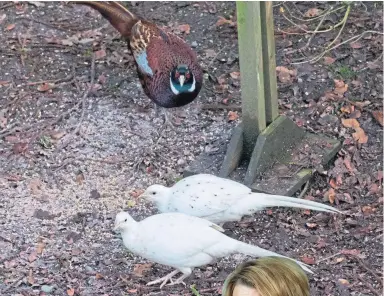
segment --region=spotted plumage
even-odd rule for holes
[[[166,108],[170,108],[183,106],[191,102],[196,98],[202,87],[202,70],[197,61],[196,55],[185,41],[177,36],[160,28],[154,24],[138,17],[133,14],[120,4],[116,2],[79,1],[74,3],[87,5],[98,11],[127,39],[129,47],[135,59],[139,79],[146,95],[158,105]]]

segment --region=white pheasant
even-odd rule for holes
[[[149,186],[141,196],[146,199],[154,203],[158,210],[162,213],[177,212],[206,219],[215,223],[221,223],[241,220],[244,215],[251,215],[268,207],[289,207],[336,213],[342,212],[333,207],[312,201],[284,196],[252,192],[250,188],[238,182],[208,174],[198,174],[184,178],[169,188],[162,185],[155,185]]]
[[[161,283],[160,288],[162,288],[169,280],[171,285],[182,283],[184,279],[191,275],[193,268],[209,264],[215,261],[215,259],[228,256],[232,254],[240,253],[255,257],[276,256],[288,258],[295,261],[305,270],[310,273],[313,273],[304,263],[258,247],[230,238],[222,233],[224,230],[219,226],[209,221],[200,218],[178,213],[169,213],[153,215],[137,223],[127,212],[121,212],[116,215],[114,231],[120,231],[125,247],[133,253],[160,264],[163,264],[175,268],[175,270],[163,277],[146,284],[151,285]],[[172,277],[180,272],[184,274],[173,282]]]

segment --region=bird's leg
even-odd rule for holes
[[[179,273],[179,270],[175,269],[177,270],[175,270],[163,277],[153,281],[147,283],[146,285],[148,286],[156,284],[161,282],[160,288],[162,288],[169,280],[173,284],[172,277],[178,273]]]
[[[182,281],[186,278],[191,275],[192,271],[192,269],[190,268],[180,268],[179,270],[184,274],[175,281],[171,281],[171,283],[167,285],[171,286],[169,285],[183,284],[185,286],[187,285]]]
[[[173,119],[173,115],[171,111],[172,110],[163,109],[164,120],[164,124],[170,126],[171,128],[175,128],[175,126],[172,120]]]
[[[167,285],[170,286],[178,284],[183,284],[185,286],[187,285],[182,281],[190,275],[188,274],[183,274],[183,275],[174,281],[172,281]]]

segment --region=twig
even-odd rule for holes
[[[0,292],[4,293],[11,289],[11,288],[16,287],[20,285],[25,276],[24,275],[22,276],[17,279],[11,284],[8,286],[3,290]]]
[[[378,292],[373,286],[361,277],[361,275],[357,275],[358,278],[364,283],[366,287],[368,287],[371,292],[377,296],[382,296],[382,293]]]
[[[350,256],[356,259],[360,266],[370,273],[372,275],[380,282],[382,282],[382,277],[378,276],[377,272],[374,271],[368,267],[367,266],[358,256],[351,254],[347,254],[347,256]]]
[[[348,4],[347,9],[344,16],[342,22],[341,20],[342,24],[341,30],[340,28],[338,35],[335,38],[327,47],[327,49],[331,47],[337,40],[340,36],[347,22],[348,17],[351,9],[351,4]]]
[[[212,59],[208,65],[207,64],[207,69],[211,68],[210,67],[216,59],[218,56],[223,50],[227,48],[227,45],[225,45]]]
[[[283,5],[286,9],[292,18],[305,22],[309,22],[313,21],[322,17],[324,17],[332,13],[334,13],[343,8],[343,6],[341,6],[333,10],[332,11],[333,7],[331,7],[325,11],[321,14],[317,16],[307,19],[300,18],[296,17],[292,14],[290,10],[286,4],[283,4]],[[300,12],[299,9],[298,11]]]
[[[317,264],[324,261],[331,259],[342,254],[342,252],[337,252],[339,253],[336,253],[327,257],[326,257],[322,259],[317,260],[316,264],[317,262]]]
[[[322,58],[326,53],[331,51],[346,43],[351,42],[351,43],[356,42],[362,38],[365,34],[370,33],[375,34],[379,34],[384,35],[384,33],[378,31],[374,31],[368,30],[369,31],[365,31],[359,35],[355,36],[352,37],[330,48],[325,50],[325,51],[313,58],[312,59],[300,62],[295,62],[290,64],[294,65],[306,63],[311,63],[316,62]]]
[[[287,52],[286,54],[291,54],[299,51],[300,52],[301,52],[308,48],[310,44],[311,43],[313,38],[319,31],[318,31],[325,19],[327,15],[326,13],[320,21],[315,30],[312,34],[308,41],[307,42],[304,46],[298,49]]]
[[[78,132],[80,128],[84,118],[85,110],[85,100],[88,96],[93,87],[95,78],[95,54],[93,54],[91,65],[91,79],[90,84],[88,88],[83,95],[83,96],[79,104],[80,106],[81,104],[82,112],[79,121],[76,127],[71,134],[68,135],[61,143],[55,150],[55,153],[64,148],[68,145],[71,138],[75,136]]]
[[[36,19],[28,17],[21,16],[23,17],[19,17],[15,20],[27,20],[41,24],[58,30],[65,31],[68,29],[70,29],[70,26],[65,26],[49,23]],[[67,27],[69,28],[66,28]]]
[[[308,189],[309,187],[309,179],[306,183],[304,188],[300,194],[297,198],[299,199],[303,198],[303,197]]]
[[[295,26],[306,33],[313,33],[316,31],[313,31],[307,30],[301,27],[301,26],[290,19],[283,13],[282,12],[283,17],[289,22],[293,25]],[[344,24],[344,17],[342,21],[341,21],[337,24],[333,26],[331,26],[327,29],[323,30],[318,30],[317,33],[323,33],[331,31],[336,28]],[[329,15],[329,13],[328,12],[325,16]],[[349,5],[348,7],[350,7]],[[349,15],[349,12],[348,13]]]
[[[205,104],[200,108],[203,110],[216,110],[220,109],[229,110],[235,110],[239,111],[243,108],[241,106],[235,105],[231,105],[213,104]]]
[[[12,3],[6,4],[0,7],[0,10],[10,7],[15,5],[13,2]]]
[[[29,82],[24,84],[18,85],[18,87],[25,86],[25,85],[28,86],[38,85],[46,83],[54,83],[67,82],[73,79],[75,77],[72,74],[66,77],[53,80],[45,80],[34,82]]]

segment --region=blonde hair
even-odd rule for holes
[[[309,296],[310,291],[308,279],[305,273],[299,265],[293,261],[289,259],[278,257],[266,257],[255,260],[249,261],[238,266],[227,278],[224,284],[222,296],[232,296],[236,285],[240,284],[254,289],[262,296]]]

